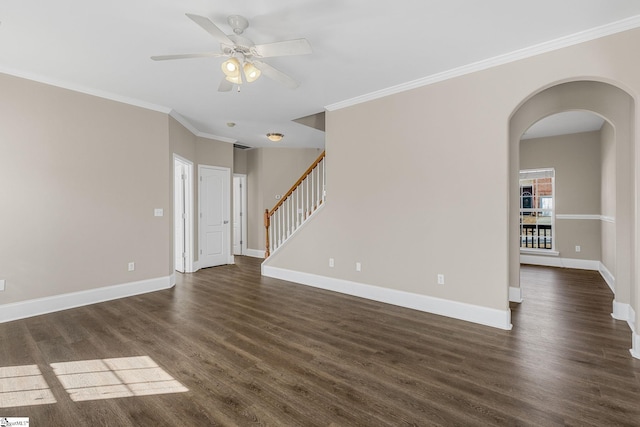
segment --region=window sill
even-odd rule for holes
[[[520,249],[520,254],[536,255],[551,256],[559,256],[559,252],[554,250],[543,249],[521,248]]]

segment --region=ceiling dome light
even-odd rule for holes
[[[279,142],[285,136],[281,133],[269,133],[266,135],[269,140],[275,142]]]
[[[238,77],[240,74],[240,63],[237,58],[233,57],[223,62],[221,66],[223,73],[228,77]]]
[[[244,62],[243,68],[246,80],[249,83],[253,82],[259,78],[261,74],[261,72],[254,64],[250,62],[246,62],[245,64]]]

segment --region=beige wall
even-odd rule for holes
[[[106,286],[169,276],[172,272],[170,242],[171,216],[154,217],[154,208],[162,208],[167,214],[171,208],[168,189],[171,181],[168,142],[168,117],[164,114],[0,74],[0,201],[0,278],[6,280],[6,290],[0,293],[1,302],[5,304]],[[136,271],[127,272],[127,263],[135,261]]]
[[[233,174],[233,168],[234,162],[233,158],[234,154],[233,144],[209,139],[198,137],[196,141],[196,155],[197,163],[201,165],[215,166],[229,168]]]
[[[171,152],[185,159],[195,163],[196,159],[196,145],[197,137],[172,117],[169,117],[169,140]],[[171,158],[171,168],[173,168],[173,158]]]
[[[240,149],[234,148],[234,173],[239,174],[247,174],[247,159],[248,151],[245,149]]]
[[[247,248],[254,250],[264,250],[265,246],[264,239],[264,231],[262,231],[264,222],[263,217],[265,209],[262,198],[262,190],[263,164],[262,160],[264,151],[263,149],[252,149],[247,154],[247,207],[248,217]]]
[[[603,217],[601,228],[602,232],[601,237],[602,246],[601,261],[609,272],[616,272],[615,243],[616,189],[615,135],[613,127],[606,121],[601,130],[601,214]]]
[[[518,233],[509,228],[510,218],[517,228],[517,217],[509,202],[517,204],[518,141],[526,128],[543,116],[522,114],[510,127],[512,114],[528,99],[546,88],[572,80],[599,80],[620,85],[634,95],[640,92],[640,58],[628,55],[640,44],[640,30],[633,30],[451,79],[327,113],[327,202],[323,210],[284,247],[267,261],[267,265],[330,278],[341,279],[508,311],[508,295],[511,254],[518,263]],[[622,196],[632,202],[633,174],[616,173],[626,180],[626,189],[617,188],[617,222]],[[634,106],[623,98],[610,98],[601,102],[614,101],[612,108],[622,110],[637,123]],[[632,143],[633,129],[615,129],[627,135],[622,140],[628,148]],[[635,228],[630,217],[621,226],[630,237],[635,234]],[[495,191],[474,191],[473,181],[483,179],[482,189],[491,188]],[[622,301],[636,306],[637,298],[623,292]],[[436,285],[436,274],[445,274],[446,285]],[[636,288],[635,279],[626,271],[627,284]],[[328,267],[328,257],[335,258],[335,268]],[[362,263],[362,272],[355,272],[355,262]],[[625,150],[616,150],[617,161]],[[567,109],[557,100],[559,110]],[[599,96],[591,92],[586,97]]]
[[[555,222],[555,248],[563,258],[590,260],[600,260],[601,252],[601,221],[597,219],[562,219],[562,215],[600,215],[601,193],[601,131],[589,132],[543,138],[521,140],[520,145],[520,169],[555,168],[555,191],[556,213],[559,217]],[[575,251],[576,244],[582,247],[580,252]]]

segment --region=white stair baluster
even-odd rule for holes
[[[324,203],[326,199],[327,193],[325,190],[325,187],[327,184],[324,165],[324,159],[321,159],[323,160],[319,163],[322,165],[322,203]]]
[[[324,152],[314,164],[313,168],[307,170],[297,185],[287,192],[288,196],[284,200],[280,200],[278,205],[270,217],[265,217],[265,223],[269,224],[267,230],[269,234],[269,244],[267,248],[269,255],[282,246],[326,200],[326,172]]]

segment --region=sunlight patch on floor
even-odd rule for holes
[[[0,408],[5,408],[35,405],[52,404],[57,402],[37,365],[24,365],[20,366],[0,367]]]
[[[117,358],[56,363],[50,364],[56,375],[73,401],[80,401],[106,399],[124,397],[187,392],[186,388],[162,369],[148,356]]]

